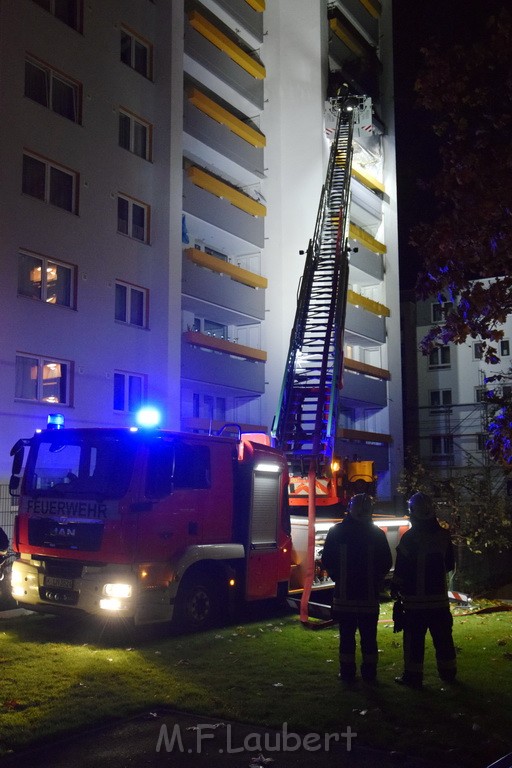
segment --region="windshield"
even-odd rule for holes
[[[94,433],[90,435],[82,433],[66,434],[56,432],[43,438],[32,447],[25,476],[25,492],[42,494],[54,497],[73,497],[79,495],[107,498],[119,498],[126,493],[132,475],[136,446],[130,441],[117,436]]]

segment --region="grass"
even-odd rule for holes
[[[482,768],[510,750],[510,713],[512,706],[512,614],[491,604],[479,605],[489,611],[467,615],[462,609],[455,612],[454,638],[458,649],[459,683],[450,687],[437,678],[431,643],[427,641],[425,690],[419,692],[397,687],[393,678],[401,672],[401,635],[392,633],[390,601],[382,604],[379,628],[379,684],[373,688],[361,682],[349,690],[337,681],[338,634],[335,626],[316,631],[303,628],[296,615],[270,613],[257,620],[192,636],[170,637],[161,628],[136,639],[116,638],[96,625],[64,622],[59,618],[35,614],[0,620],[0,755],[31,744],[139,712],[168,708],[282,729],[283,722],[297,732],[332,733],[350,727],[358,733],[357,744],[444,761],[451,755],[454,763],[469,768]]]

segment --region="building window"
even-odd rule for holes
[[[473,359],[476,360],[482,360],[483,356],[484,346],[482,342],[474,342],[473,345]]]
[[[40,62],[33,59],[25,59],[25,96],[63,116],[74,122],[80,122],[80,113],[81,89],[78,83],[73,81]]]
[[[488,392],[485,386],[475,387],[475,403],[483,403],[487,402],[488,396]]]
[[[135,412],[140,408],[143,402],[145,391],[145,377],[139,374],[120,372],[114,372],[114,399],[113,406],[115,411],[126,412]]]
[[[431,436],[431,451],[433,457],[446,456],[452,456],[454,451],[453,437],[449,435],[441,436]]]
[[[500,341],[500,356],[502,357],[509,356],[510,354],[510,344],[509,340],[505,339]]]
[[[147,298],[148,290],[142,288],[118,281],[116,281],[115,290],[115,319],[120,322],[141,327],[147,327]]]
[[[29,297],[46,303],[75,308],[76,267],[41,256],[32,254],[28,252],[20,252],[18,260],[18,295]]]
[[[82,29],[82,4],[81,0],[33,0],[38,5],[49,12],[67,25],[79,31]]]
[[[483,433],[479,433],[481,434],[477,434],[477,447],[479,451],[485,451],[487,448],[487,442],[489,438],[487,434]]]
[[[147,123],[136,117],[130,113],[120,110],[119,113],[119,145],[123,148],[147,160],[151,160],[151,126]]]
[[[73,213],[77,213],[77,174],[33,155],[23,154],[22,192],[41,200],[46,203],[62,208]]]
[[[443,390],[430,390],[430,405],[432,408],[445,407],[451,406],[452,402],[452,393],[451,389],[447,389]]]
[[[47,358],[18,354],[16,358],[15,379],[15,395],[16,399],[65,405],[70,405],[70,375],[71,363]]]
[[[145,243],[149,242],[149,207],[139,201],[137,202],[129,197],[118,195],[118,220],[117,231],[121,233]]]
[[[123,27],[120,34],[120,55],[121,61],[147,78],[150,78],[152,74],[152,46],[147,42],[131,31]]]
[[[438,347],[432,350],[429,355],[429,368],[431,369],[445,367],[450,367],[450,347],[446,345],[444,346]]]
[[[431,314],[433,323],[441,323],[445,321],[446,315],[450,312],[453,307],[453,302],[444,302],[442,303],[433,303],[431,306]]]
[[[210,421],[214,420],[224,422],[226,419],[226,399],[223,397],[215,397],[212,395],[197,393],[193,393],[193,417],[206,419]]]

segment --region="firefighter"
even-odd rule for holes
[[[434,645],[439,676],[447,682],[454,681],[456,676],[456,654],[452,636],[453,619],[450,611],[447,587],[447,573],[455,568],[453,545],[449,532],[440,526],[435,514],[433,502],[429,496],[423,493],[415,493],[408,501],[411,528],[404,533],[397,548],[397,554],[391,590],[393,596],[402,596],[404,609],[403,624],[403,655],[404,663],[403,674],[395,679],[397,683],[415,688],[422,688],[425,639],[428,630],[431,634]]]
[[[356,632],[359,631],[362,657],[360,670],[362,679],[371,683],[376,680],[378,651],[377,644],[377,627],[379,612],[379,592],[380,584],[391,567],[392,557],[385,533],[372,523],[373,500],[368,494],[357,494],[349,501],[348,514],[343,521],[333,526],[328,532],[322,554],[322,564],[335,584],[331,617],[339,622],[340,636],[339,654],[340,660],[339,679],[350,684],[356,677]]]

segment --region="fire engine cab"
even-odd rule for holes
[[[257,435],[209,436],[139,428],[113,429],[91,428],[67,429],[60,423],[14,445],[11,493],[20,496],[12,547],[20,554],[12,573],[12,594],[21,606],[49,613],[78,612],[99,616],[122,616],[133,620],[136,625],[171,620],[184,630],[200,629],[208,626],[237,601],[271,598],[288,593],[291,553],[287,460],[281,452],[258,441]]]

